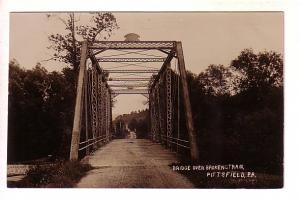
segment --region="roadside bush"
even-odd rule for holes
[[[88,171],[93,169],[92,165],[87,164],[83,164],[77,161],[68,161],[66,162],[60,162],[55,164],[45,165],[39,165],[32,168],[28,171],[26,177],[22,180],[16,183],[16,185],[12,185],[8,184],[8,187],[25,187],[30,188],[51,187],[58,188],[73,187]]]

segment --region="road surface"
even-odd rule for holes
[[[129,139],[136,139],[136,133],[132,131],[130,131],[129,135]]]
[[[171,169],[168,165],[177,162],[176,155],[163,147],[159,144],[156,144],[148,140],[140,139],[118,139],[111,142],[98,150],[94,154],[84,158],[83,162],[89,163],[97,169],[89,171],[87,175],[81,179],[77,185],[77,187],[86,188],[193,188],[194,186],[187,178]]]

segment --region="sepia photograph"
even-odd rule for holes
[[[173,12],[111,12],[107,11],[79,12],[9,12],[9,55],[7,153],[7,188],[169,188],[173,189],[214,188],[280,189],[284,187],[284,24],[284,12]]]

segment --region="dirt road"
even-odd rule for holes
[[[159,144],[155,144],[148,140],[138,139],[118,139],[120,140],[115,140],[98,150],[92,155],[85,158],[84,162],[90,163],[95,169],[91,171],[84,177],[80,181],[77,185],[77,187],[90,188],[90,187],[95,188],[194,188],[193,184],[185,177],[173,171],[168,165],[177,161],[175,154],[166,149]]]

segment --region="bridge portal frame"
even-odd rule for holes
[[[81,49],[79,73],[77,83],[77,89],[75,107],[72,135],[70,153],[70,160],[78,160],[78,154],[80,138],[81,123],[84,94],[83,96],[84,84],[84,77],[88,57],[99,71],[103,71],[99,65],[99,61],[112,62],[119,62],[121,59],[113,59],[107,60],[96,58],[95,56],[100,53],[110,49],[153,49],[158,50],[168,55],[165,59],[157,60],[150,59],[150,60],[145,59],[145,62],[154,62],[163,61],[162,66],[158,73],[149,90],[149,94],[154,90],[156,82],[159,81],[160,76],[170,65],[170,63],[175,56],[178,61],[178,65],[180,81],[182,87],[184,108],[185,112],[186,124],[190,145],[190,152],[191,160],[195,161],[199,160],[199,153],[197,141],[197,136],[194,127],[189,92],[187,82],[186,72],[182,44],[180,41],[97,41],[91,44],[83,40]],[[128,61],[136,60],[136,58],[125,60]],[[97,49],[97,53],[93,51]],[[114,95],[113,91],[110,95]],[[141,93],[145,95],[145,92]],[[131,94],[136,94],[135,92]],[[150,108],[151,103],[149,103]]]

